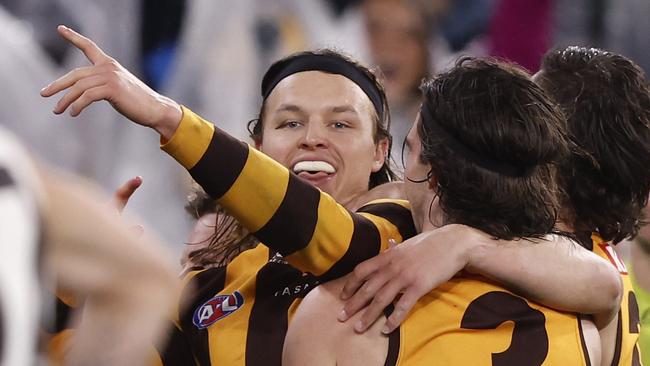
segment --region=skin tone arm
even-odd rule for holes
[[[354,324],[355,331],[362,332],[382,314],[383,309],[401,294],[400,298],[395,303],[395,310],[386,322],[383,332],[388,333],[401,324],[418,299],[463,270],[491,278],[526,297],[557,309],[588,314],[599,314],[603,326],[613,319],[619,308],[622,285],[617,271],[611,264],[567,239],[557,238],[552,241],[533,242],[525,240],[506,242],[494,241],[480,231],[461,225],[447,225],[438,229],[421,234],[357,266],[349,277],[341,293],[341,298],[347,301],[339,316],[341,322],[363,309],[362,317]]]
[[[46,245],[46,270],[52,274],[58,286],[85,299],[81,321],[75,332],[66,364],[75,365],[105,365],[144,364],[152,346],[161,340],[171,307],[177,297],[178,286],[174,268],[164,255],[164,251],[156,240],[145,235],[136,238],[129,227],[113,212],[99,202],[95,191],[77,180],[44,171],[43,178],[47,199],[43,214],[44,220]]]

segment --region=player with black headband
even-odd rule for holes
[[[301,297],[318,281],[332,279],[348,272],[360,261],[370,257],[387,247],[389,238],[399,241],[415,232],[405,201],[376,202],[361,209],[362,214],[352,214],[333,200],[352,207],[373,183],[372,174],[380,181],[388,181],[388,174],[382,173],[389,146],[384,94],[371,73],[350,60],[331,52],[297,54],[280,61],[265,78],[264,99],[259,128],[252,128],[259,149],[296,173],[292,174],[263,154],[232,138],[187,109],[150,90],[88,40],[63,27],[61,34],[86,53],[94,66],[77,69],[42,90],[44,97],[69,87],[69,92],[57,105],[55,112],[60,113],[69,108],[75,116],[93,101],[108,99],[120,113],[139,123],[156,129],[162,135],[163,148],[188,169],[202,186],[272,250],[261,245],[240,254],[226,266],[187,273],[186,280],[198,285],[198,293],[186,293],[185,298],[192,298],[189,311],[180,313],[172,344],[187,347],[172,347],[162,361],[179,364],[195,359],[202,364],[279,364],[287,325]],[[464,226],[449,226],[439,232],[441,242],[451,238],[467,244],[448,251],[452,262],[461,268],[469,262],[471,250],[481,245],[497,246],[481,234]],[[601,267],[603,293],[617,293],[619,284],[607,272],[609,266]],[[583,306],[609,307],[608,295],[584,302]],[[595,260],[599,266],[601,261],[595,256],[572,261],[576,267],[595,268],[585,263]],[[515,266],[510,280],[516,284],[530,275],[519,276]],[[286,260],[304,272],[286,265]],[[276,250],[286,256],[274,255]]]

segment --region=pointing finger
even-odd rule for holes
[[[84,54],[92,64],[96,64],[106,60],[110,59],[93,41],[89,39],[69,28],[63,25],[59,25],[57,28],[58,32],[68,41],[84,53]]]

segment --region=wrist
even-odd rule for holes
[[[171,99],[160,95],[159,103],[160,101],[160,107],[158,116],[152,126],[161,136],[161,141],[169,141],[179,126],[183,116],[183,113],[180,105]]]
[[[465,239],[466,243],[466,263],[465,270],[474,274],[483,274],[482,270],[487,257],[489,256],[491,249],[497,245],[497,241],[493,239],[486,234],[476,229],[468,228],[472,234]]]

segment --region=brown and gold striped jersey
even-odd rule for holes
[[[516,365],[520,366],[563,365],[590,365],[579,317],[574,314],[558,312],[522,298],[481,277],[462,275],[449,281],[420,299],[406,320],[399,329],[400,349],[397,359],[397,365],[460,365],[495,366]]]
[[[618,258],[613,246],[603,240],[597,233],[592,233],[593,252],[612,263],[616,267],[620,274],[622,279],[624,291],[618,316],[617,333],[614,351],[614,356],[611,366],[642,366],[638,342],[640,334],[640,326],[639,309],[630,277],[622,260]]]
[[[196,181],[264,244],[241,253],[227,267],[195,270],[186,274],[187,289],[182,298],[192,299],[187,309],[179,312],[170,344],[160,355],[164,365],[178,365],[192,363],[203,365],[280,365],[287,325],[302,297],[319,282],[337,278],[352,271],[355,265],[374,256],[387,247],[389,238],[399,241],[416,234],[409,208],[405,201],[380,200],[365,206],[356,213],[351,213],[337,203],[328,195],[301,180],[270,158],[221,132],[185,108],[184,117],[176,133],[163,148],[188,169]],[[256,187],[261,176],[268,183],[263,190]]]

